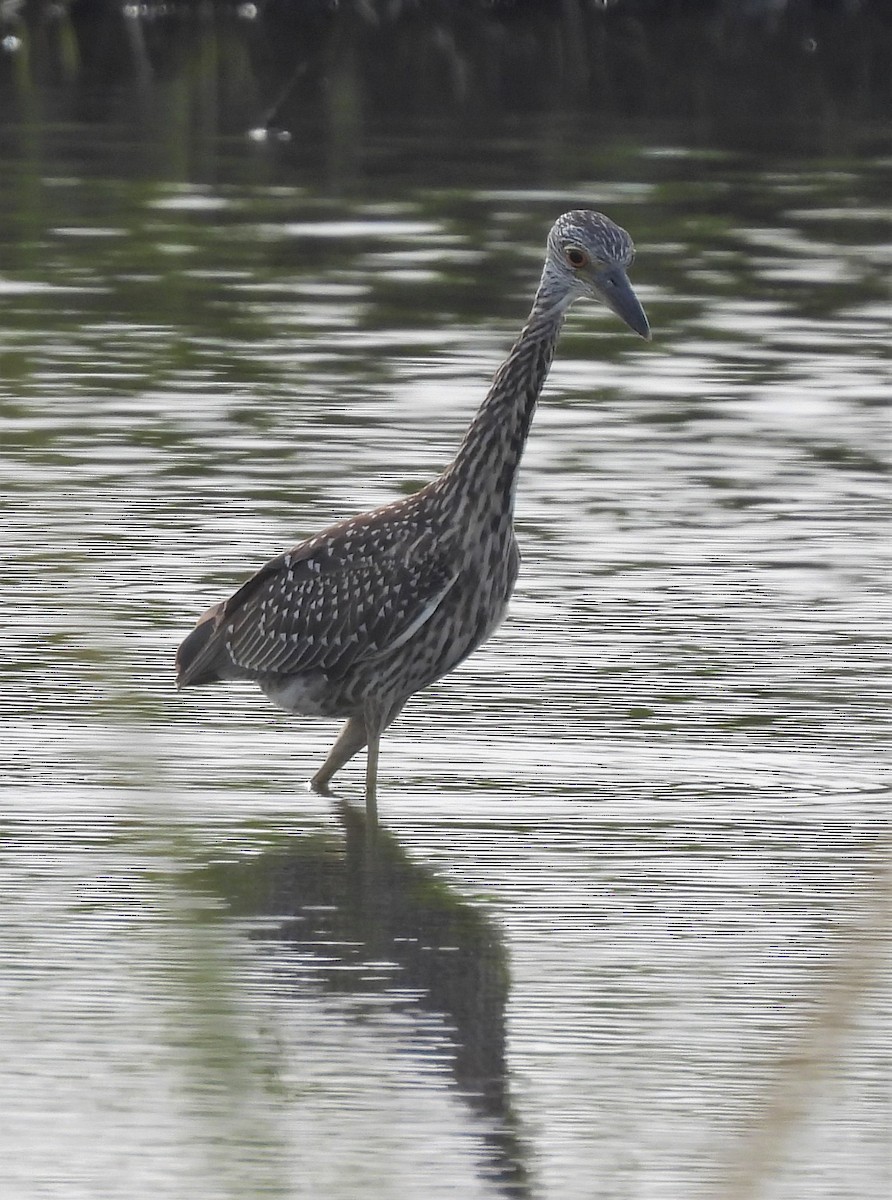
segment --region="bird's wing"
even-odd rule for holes
[[[358,661],[380,656],[402,645],[432,616],[459,576],[451,540],[414,521],[394,522],[390,520],[381,522],[347,521],[271,560],[224,605],[218,615],[214,641],[223,638],[228,656],[237,667],[249,673],[293,674],[316,668],[336,677]]]

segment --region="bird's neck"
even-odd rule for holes
[[[573,298],[563,295],[554,296],[544,275],[528,319],[496,376],[444,478],[464,493],[475,507],[495,506],[510,515],[513,511],[517,473],[536,406],[550,367],[567,309]]]

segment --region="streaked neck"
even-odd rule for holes
[[[472,503],[482,506],[491,504],[510,513],[513,509],[517,472],[538,400],[549,371],[566,313],[574,297],[553,285],[546,270],[543,274],[528,320],[500,368],[465,437],[453,462],[445,474],[451,484],[467,492]]]

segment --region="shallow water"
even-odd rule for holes
[[[5,615],[1,632],[4,784],[1,1182],[15,1196],[403,1196],[882,1197],[890,1187],[889,736],[889,159],[773,161],[650,141],[554,186],[505,188],[503,148],[442,146],[464,187],[440,190],[411,175],[411,141],[378,144],[405,172],[342,196],[267,160],[262,179],[246,142],[217,145],[219,178],[122,177],[106,144],[98,167],[12,155],[3,186],[2,311]],[[458,672],[412,701],[382,747],[382,840],[369,846],[360,812],[304,790],[337,729],[285,716],[247,686],[173,692],[172,652],[194,618],[267,558],[325,523],[419,486],[445,464],[527,310],[549,221],[580,201],[603,207],[636,237],[635,283],[656,332],[647,346],[590,305],[573,311],[530,439],[517,504],[524,565],[508,621]],[[356,805],[362,785],[360,761],[342,772],[340,796]]]

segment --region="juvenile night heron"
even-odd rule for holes
[[[411,695],[449,672],[492,634],[503,617],[517,577],[519,557],[513,526],[517,473],[530,425],[568,307],[582,296],[604,303],[642,338],[650,338],[649,323],[625,273],[634,256],[629,234],[599,212],[573,211],[560,216],[550,231],[543,272],[528,320],[499,370],[453,461],[436,479],[410,496],[333,525],[268,562],[229,598],[208,610],[179,647],[176,663],[179,687],[237,679],[254,680],[272,701],[293,713],[348,719],[325,762],[310,782],[322,794],[337,771],[364,746],[368,746],[365,794],[369,822],[375,822],[379,740]]]

